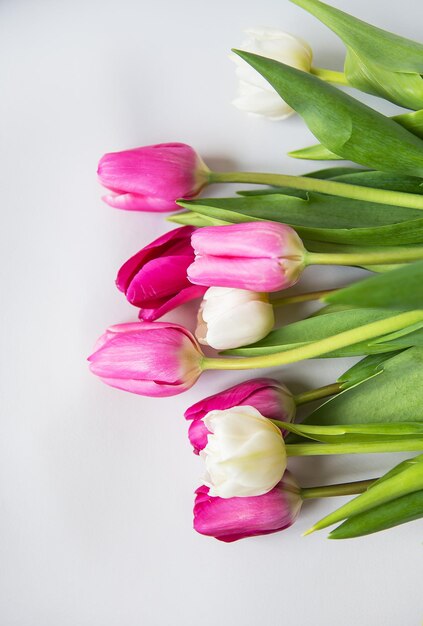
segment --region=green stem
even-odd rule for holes
[[[337,383],[333,383],[316,389],[310,390],[294,396],[295,403],[298,406],[320,399],[339,393],[342,389],[341,384]]]
[[[323,486],[319,486],[306,488],[301,488],[301,495],[302,499],[306,499],[326,497],[340,496],[358,494],[362,493],[378,479],[369,479],[367,480]]]
[[[282,306],[310,301],[318,300],[338,290],[334,289],[330,289],[326,290],[312,292],[301,294],[289,296],[284,296],[270,301],[273,307],[277,307]]]
[[[379,265],[415,261],[423,258],[423,247],[406,247],[402,249],[381,250],[380,247],[377,251],[354,253],[321,253],[307,252],[306,259],[306,264],[310,265],[314,264],[319,265]]]
[[[311,456],[337,454],[364,454],[377,453],[418,451],[423,450],[423,438],[414,436],[410,438],[402,438],[394,441],[368,442],[332,443],[317,443],[285,444],[287,456]]]
[[[327,82],[341,85],[348,86],[349,84],[344,73],[338,71],[330,70],[323,68],[318,68],[312,67],[310,73],[319,78]]]
[[[333,181],[307,177],[267,173],[243,172],[209,172],[209,183],[240,183],[259,184],[275,186],[281,186],[342,197],[395,206],[423,210],[423,195],[361,186]]]
[[[238,370],[274,367],[312,358],[364,341],[388,334],[412,325],[423,320],[423,310],[416,310],[402,313],[386,319],[371,323],[292,349],[276,353],[251,357],[236,358],[203,358],[202,364],[203,370]]]

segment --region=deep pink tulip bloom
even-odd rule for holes
[[[237,288],[261,292],[273,292],[287,288],[295,284],[304,268],[306,251],[301,240],[291,227],[278,223],[261,221],[199,228],[192,236],[192,245],[196,255],[194,263],[188,267],[188,277],[192,283],[205,285]]]
[[[201,534],[214,537],[220,541],[231,542],[248,537],[268,534],[277,532],[287,528],[295,522],[299,514],[302,502],[299,486],[289,472],[285,471],[283,478],[271,491],[259,496],[224,498],[208,496],[209,487],[201,486],[196,492],[194,511],[194,529]]]
[[[208,431],[202,419],[210,411],[227,409],[237,406],[251,406],[258,410],[262,415],[268,418],[286,422],[290,422],[294,419],[296,411],[296,404],[293,396],[286,386],[271,378],[256,378],[231,387],[223,391],[203,399],[187,409],[185,413],[185,419],[192,420],[188,433],[189,439],[196,454],[203,450],[207,444]]]
[[[195,229],[191,226],[184,226],[171,231],[160,237],[145,247],[127,261],[120,269],[116,281],[117,287],[125,294],[130,303],[140,308],[139,317],[150,322],[156,319],[185,302],[204,295],[207,287],[192,284],[187,277],[187,269],[194,258],[194,254],[191,244],[191,236]]]
[[[102,198],[106,203],[115,208],[138,211],[167,212],[181,209],[175,202],[178,199],[190,199],[196,196],[208,182],[209,170],[200,157],[192,147],[182,143],[165,143],[105,154],[101,159],[98,166],[98,175],[101,184],[112,192]]]
[[[188,389],[194,384],[201,372],[202,353],[196,340],[185,328],[177,324],[154,322],[139,322],[111,326],[99,339],[92,355],[88,358],[91,371],[104,382],[114,387],[137,394],[149,396],[169,396],[178,394]]]

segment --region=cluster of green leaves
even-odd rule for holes
[[[423,517],[423,454],[412,459],[402,462],[370,486],[365,492],[327,516],[314,525],[313,530],[319,530],[344,520],[342,524],[330,533],[329,537],[335,539],[351,538],[369,534],[397,526]]]
[[[420,177],[423,177],[423,140],[393,120],[381,114],[343,92],[312,75],[267,58],[246,52],[235,50],[235,52],[261,74],[274,88],[279,94],[304,120],[319,142],[327,149],[338,156],[378,170]]]
[[[350,85],[362,91],[382,97],[404,107],[417,110],[423,108],[423,45],[419,43],[386,31],[366,23],[348,14],[317,0],[291,0],[297,5],[311,13],[338,35],[346,46],[347,51],[344,68],[345,77]]]

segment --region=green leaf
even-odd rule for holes
[[[300,149],[294,150],[287,153],[290,157],[299,159],[308,160],[343,160],[345,157],[339,156],[321,144],[316,144]]]
[[[400,497],[396,499],[373,508],[365,512],[349,518],[329,534],[329,539],[345,539],[358,537],[378,532],[406,523],[416,520],[423,517],[423,489]]]
[[[409,310],[423,308],[423,260],[418,262],[410,263],[385,274],[374,276],[327,295],[324,299],[328,304],[344,304],[360,308],[365,307],[373,307],[390,308],[396,310]]]
[[[223,225],[231,223],[210,217],[197,213],[193,211],[184,211],[167,217],[167,221],[178,224],[183,225],[189,225],[201,227],[208,226]]]
[[[393,474],[387,479],[382,478],[374,483],[363,493],[324,518],[314,525],[313,530],[319,530],[345,519],[362,513],[390,501],[407,494],[423,490],[423,455],[419,456],[402,464],[402,470]]]
[[[368,423],[345,425],[315,425],[283,423],[283,428],[291,433],[307,439],[324,443],[380,443],[398,441],[405,438],[410,439],[410,435],[415,439],[422,440],[423,430],[423,419],[421,422],[383,423]]]
[[[340,382],[346,382],[346,389],[320,406],[305,419],[303,423],[325,425],[410,421],[423,419],[423,346],[417,346],[389,356],[379,363],[365,360],[361,362],[362,371],[358,370],[356,379],[354,372],[345,374],[345,380],[341,377]],[[356,384],[349,384],[349,376],[352,376],[351,382]]]
[[[316,144],[299,150],[290,151],[288,155],[294,158],[313,160],[338,160],[343,159],[320,144]],[[393,120],[421,139],[423,139],[423,109],[421,110],[390,117]]]
[[[423,176],[423,142],[397,123],[330,85],[309,74],[273,60],[246,52],[234,51],[266,78],[284,100],[303,117],[312,132],[325,147],[342,157],[378,170],[395,172],[415,176]]]
[[[263,220],[284,223],[292,226],[303,239],[352,245],[398,245],[416,243],[423,243],[423,221],[421,211],[348,199],[341,199],[321,194],[310,193],[306,199],[288,195],[267,193],[262,195],[251,195],[233,198],[214,198],[180,202],[179,204],[220,223],[238,223]],[[201,221],[196,218],[195,225],[200,225]]]
[[[407,108],[419,109],[423,107],[423,82],[420,76],[423,72],[423,45],[368,24],[348,14],[317,0],[291,0],[296,4],[308,11],[325,24],[342,39],[347,48],[347,54],[344,71],[349,84],[366,92],[378,95]]]

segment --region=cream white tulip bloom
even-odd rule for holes
[[[274,312],[266,293],[260,293],[241,289],[221,287],[211,287],[206,292],[199,310],[197,328],[195,333],[198,340],[201,344],[210,346],[218,350],[229,349],[247,345],[263,338],[270,332],[274,325]]]
[[[209,488],[209,495],[223,498],[255,496],[267,493],[280,481],[286,468],[287,456],[284,442],[281,431],[272,422],[251,406],[239,406],[228,409],[211,411],[202,419],[209,432],[207,446],[199,453],[205,462],[206,470],[205,483]]]
[[[237,108],[252,114],[263,116],[273,120],[281,120],[293,114],[293,109],[285,103],[273,88],[262,76],[245,61],[236,55],[231,55],[231,59],[237,64],[236,74],[239,80],[239,96],[232,102]],[[310,72],[312,61],[312,50],[306,42],[299,38],[279,30],[268,28],[252,28],[245,31],[248,37],[239,47],[240,49],[273,59],[306,72]]]

